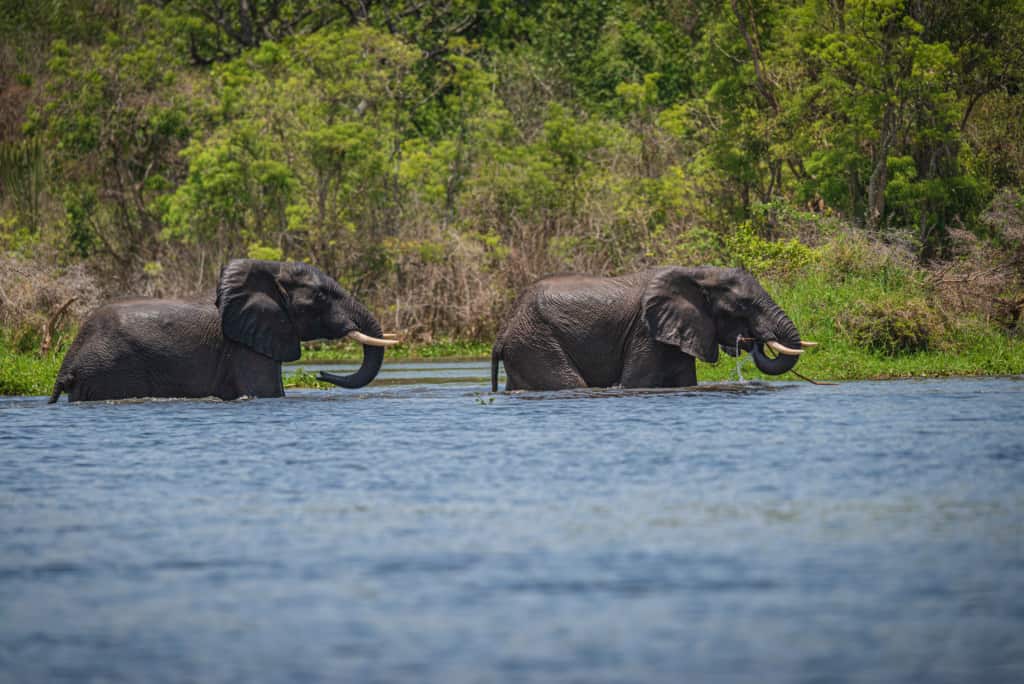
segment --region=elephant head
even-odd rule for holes
[[[356,388],[366,385],[375,378],[382,364],[384,347],[394,344],[394,340],[383,340],[379,323],[362,304],[340,287],[337,282],[313,266],[301,263],[238,259],[230,262],[222,270],[217,290],[216,304],[220,312],[223,335],[277,361],[294,361],[300,357],[300,340],[350,338],[363,343],[363,360],[360,368],[350,376],[331,376],[327,379],[343,387]]]
[[[744,270],[706,267],[690,268],[672,267],[656,271],[644,290],[642,300],[643,316],[649,332],[657,341],[678,347],[682,351],[710,364],[717,361],[719,345],[731,355],[738,355],[741,349],[751,352],[758,370],[770,375],[779,375],[792,369],[802,351],[802,343],[795,325],[753,277]],[[778,355],[773,358],[764,352],[765,344]]]

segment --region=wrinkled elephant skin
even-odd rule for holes
[[[697,384],[695,358],[710,363],[717,361],[719,346],[732,356],[749,350],[762,372],[775,375],[791,370],[799,355],[802,342],[794,324],[754,278],[742,269],[664,267],[611,278],[576,275],[561,275],[542,279],[525,290],[512,308],[499,333],[492,352],[492,391],[497,391],[498,361],[505,365],[508,390],[552,390],[585,387],[677,387]],[[773,359],[763,351],[764,344],[783,353]]]
[[[55,402],[66,391],[70,401],[122,399],[140,397],[217,397],[228,400],[240,397],[278,397],[284,394],[281,373],[281,363],[300,358],[300,340],[342,338],[361,331],[363,338],[373,340],[382,336],[379,324],[364,306],[321,271],[307,264],[239,259],[223,267],[215,296],[191,299],[134,298],[115,301],[98,309],[86,320],[69,350],[56,379],[50,402]],[[363,364],[353,375],[338,378],[337,384],[357,388],[373,380],[382,365],[383,347],[364,344]]]

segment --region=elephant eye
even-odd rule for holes
[[[323,291],[318,289],[314,291],[313,298],[313,303],[317,305],[323,305],[327,300],[326,296]]]

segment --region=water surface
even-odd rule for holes
[[[43,397],[0,399],[0,681],[255,682],[259,681],[418,682],[764,682],[1024,682],[1024,383],[1018,378],[849,383],[827,388],[802,383],[726,384],[679,391],[608,390],[490,395],[486,363],[385,364],[380,380],[364,390],[294,390],[284,399],[114,402],[46,405]]]

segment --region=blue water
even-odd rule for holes
[[[846,383],[832,388],[798,383],[723,385],[684,391],[600,391],[488,395],[484,364],[386,364],[379,382],[363,390],[293,391],[284,399],[241,401],[145,401],[47,406],[41,397],[0,399],[0,682],[50,682],[1024,682],[1024,382],[1019,378]]]

